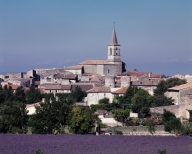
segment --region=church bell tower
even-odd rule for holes
[[[116,35],[115,29],[114,27],[111,40],[109,45],[108,46],[108,62],[115,63],[121,62],[120,53],[120,45],[118,43]]]

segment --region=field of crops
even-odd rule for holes
[[[0,154],[35,154],[38,149],[41,149],[41,151],[44,151],[44,154],[157,154],[158,149],[162,150],[166,149],[167,154],[192,154],[192,137],[177,137],[169,136],[165,137],[155,136],[154,137],[150,136],[124,136],[120,135],[106,136],[102,135],[98,136],[92,135],[14,135],[10,134],[6,135],[2,134],[0,136]]]

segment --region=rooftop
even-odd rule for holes
[[[169,90],[167,91],[172,90],[177,90],[177,91],[189,88],[192,88],[192,82],[190,82],[185,84],[184,84],[167,89]]]

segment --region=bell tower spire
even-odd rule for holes
[[[109,45],[108,46],[108,61],[111,62],[119,62],[121,61],[120,56],[120,44],[119,46],[118,42],[115,29],[115,21],[114,23],[114,28],[112,33],[112,37]]]

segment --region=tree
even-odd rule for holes
[[[5,84],[4,89],[4,93],[5,99],[4,97],[4,102],[8,102],[13,100],[13,91],[11,86],[7,87]]]
[[[0,104],[4,103],[5,95],[4,96],[4,91],[1,84],[0,85]]]
[[[24,91],[22,87],[21,86],[17,88],[14,94],[13,100],[16,101],[24,103],[26,103],[26,96]]]
[[[146,127],[147,127],[149,132],[153,135],[154,134],[156,130],[156,126],[154,121],[152,120],[146,120],[145,123]]]
[[[71,132],[77,134],[86,134],[92,132],[95,125],[97,122],[97,124],[101,122],[100,121],[97,115],[93,113],[89,107],[87,106],[74,106],[69,116],[69,120],[68,125],[70,129]]]
[[[164,123],[168,122],[169,121],[173,118],[177,118],[176,117],[172,112],[165,110],[164,111],[164,112],[162,116],[162,119]]]
[[[85,91],[81,91],[83,90],[78,86],[76,86],[75,90],[71,92],[71,97],[77,102],[82,102],[85,96],[86,98],[87,94]]]
[[[128,110],[120,109],[115,109],[113,110],[112,111],[112,112],[114,119],[118,121],[124,123],[122,124],[126,123],[126,121],[129,115],[129,111]]]
[[[137,93],[135,95],[132,99],[131,101],[133,105],[132,107],[132,111],[136,113],[140,112],[142,107],[150,107],[151,105],[151,97],[147,91],[142,89],[138,89]]]
[[[99,104],[108,104],[109,102],[109,98],[104,98],[99,100]]]
[[[186,82],[187,81],[182,79],[176,78],[172,78],[165,80],[161,80],[158,84],[156,89],[154,91],[154,95],[163,95],[168,89],[169,88],[176,86],[178,86],[182,84],[185,84]]]
[[[5,133],[26,133],[27,131],[27,127],[28,117],[27,113],[26,106],[24,103],[20,102],[16,102],[12,101],[14,102],[5,102],[2,106],[1,104],[0,113],[0,132]]]
[[[27,102],[29,104],[31,104],[41,101],[42,97],[42,96],[39,90],[34,87],[36,86],[32,85],[31,85],[29,90],[26,92]]]
[[[157,107],[164,106],[173,105],[173,101],[175,101],[171,98],[169,98],[164,95],[155,95],[153,98],[153,106]]]
[[[176,118],[176,117],[172,112],[165,110],[164,111],[164,115],[163,113],[162,118],[164,123],[164,127],[165,131],[167,131],[171,133],[172,131],[177,135],[178,135],[180,130],[182,126],[180,120],[181,119]]]
[[[178,135],[182,125],[181,124],[180,119],[176,118],[171,118],[170,120],[165,123],[165,131],[167,131],[171,133],[173,131],[176,135],[177,136]]]
[[[136,87],[134,87],[130,86],[126,91],[124,95],[122,96],[117,96],[117,102],[121,105],[123,109],[128,108],[126,109],[131,109],[132,104],[133,104],[132,100],[139,89]]]
[[[71,106],[67,105],[67,102],[53,101],[52,102],[48,101],[49,102],[41,103],[40,102],[39,106],[36,106],[36,114],[32,115],[30,118],[29,126],[31,127],[32,131],[32,133],[43,134],[51,134],[64,133],[64,127],[66,126],[67,122],[67,117],[69,113],[71,110]]]

